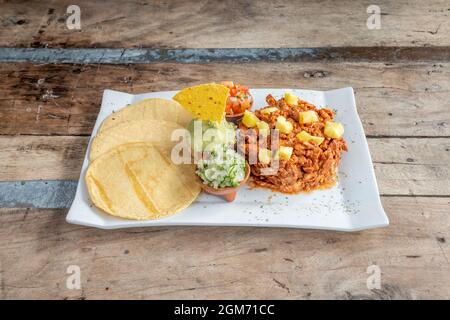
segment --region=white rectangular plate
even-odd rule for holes
[[[319,91],[288,89],[250,89],[254,99],[254,110],[266,106],[265,97],[270,93],[279,99],[286,91],[290,91],[305,100],[319,107],[328,107],[337,110],[336,119],[345,125],[345,138],[350,149],[343,156],[339,171],[339,182],[335,187],[306,194],[286,195],[262,189],[241,188],[235,201],[231,203],[225,202],[220,198],[202,193],[192,205],[180,213],[160,220],[136,221],[117,218],[106,214],[94,207],[90,202],[84,178],[89,163],[87,150],[84,161],[75,198],[67,216],[67,221],[71,223],[107,229],[132,227],[180,225],[215,226],[240,226],[283,227],[353,231],[384,226],[388,225],[388,219],[381,204],[371,159],[363,128],[357,112],[352,87],[328,91]],[[94,137],[102,121],[114,111],[118,110],[129,104],[148,98],[162,98],[171,99],[177,91],[159,92],[135,95],[109,90],[105,90],[100,111],[93,132]]]

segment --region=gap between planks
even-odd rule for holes
[[[338,61],[388,62],[441,61],[446,62],[450,61],[450,46],[439,46],[435,47],[332,47],[310,48],[194,48],[172,49],[147,48],[18,48],[0,47],[0,63],[21,63],[72,64],[141,64],[170,62],[183,63],[206,63],[225,62],[240,63],[263,62],[284,62],[337,60]]]

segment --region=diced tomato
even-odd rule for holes
[[[236,88],[234,87],[232,88],[230,88],[230,96],[234,97],[235,95],[236,97],[237,92],[238,92]]]
[[[243,112],[240,105],[239,104],[235,104],[234,106],[233,104],[233,110],[234,114],[238,114],[242,112]]]
[[[221,84],[226,86],[230,89],[229,92],[229,96],[227,102],[226,110],[225,110],[228,115],[240,114],[246,110],[251,108],[253,101],[253,99],[249,92],[248,87],[237,84],[232,81],[222,81]]]

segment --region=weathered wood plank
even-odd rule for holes
[[[450,163],[450,139],[446,138],[424,139],[396,139],[369,139],[369,144],[377,178],[378,183],[382,194],[429,195],[450,195],[447,186],[450,186],[450,169],[448,163]]]
[[[448,164],[450,160],[450,138],[397,138],[385,139],[373,138],[368,140],[374,163],[381,194],[396,195],[433,195],[450,196],[450,170]],[[88,141],[88,137],[57,136],[0,136],[0,162],[4,164],[0,168],[0,181],[35,180],[76,180],[79,176],[84,155]],[[18,203],[27,203],[20,200],[20,194],[29,195],[28,189],[36,187],[33,185],[26,185],[20,188],[16,186],[17,194],[9,195]],[[73,191],[72,185],[66,187]],[[45,188],[45,184],[38,187]],[[53,183],[47,187],[53,187]]]
[[[0,136],[0,181],[31,180],[65,180],[78,179],[88,142],[89,137],[63,136]]]
[[[359,63],[312,62],[308,63],[262,63],[224,64],[220,63],[204,64],[183,64],[175,63],[143,65],[89,65],[85,66],[75,65],[0,64],[0,72],[5,75],[0,83],[0,134],[65,134],[86,135],[90,134],[98,112],[103,89],[113,89],[134,93],[140,93],[152,91],[171,90],[194,84],[225,79],[233,79],[253,87],[291,87],[313,89],[327,89],[351,86],[355,89],[358,108],[366,133],[371,136],[450,136],[450,114],[447,109],[450,98],[450,63]]]
[[[317,2],[281,0],[249,3],[244,1],[173,1],[169,2],[151,1],[122,1],[116,0],[96,2],[82,0],[76,1],[81,10],[81,30],[68,30],[66,23],[68,16],[66,10],[73,2],[66,0],[62,1],[9,2],[2,3],[0,13],[0,46],[75,47],[179,47],[191,48],[266,47],[301,47],[408,46],[424,47],[450,44],[449,34],[448,1],[434,0],[424,3],[418,0],[382,1],[377,2],[381,9],[381,29],[369,30],[366,23],[370,15],[367,11],[370,2],[339,1],[339,6],[331,0]]]
[[[446,138],[370,138],[368,141],[373,163],[394,164],[403,164],[412,166],[416,165],[445,166],[450,162],[450,139]]]
[[[392,224],[387,228],[349,234],[344,233],[281,229],[233,228],[196,228],[192,227],[131,229],[108,231],[92,229],[68,224],[64,221],[65,211],[47,210],[0,209],[0,254],[2,283],[0,294],[3,299],[22,298],[78,299],[121,298],[268,299],[366,298],[381,299],[415,299],[450,298],[450,247],[448,239],[450,229],[448,217],[449,200],[440,198],[419,198],[389,197],[382,200]],[[81,290],[70,290],[66,288],[67,267],[75,264],[81,269]],[[382,273],[380,290],[367,290],[367,266],[378,265]]]

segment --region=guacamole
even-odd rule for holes
[[[194,152],[203,152],[207,147],[209,148],[215,145],[233,146],[236,141],[236,129],[235,125],[225,120],[219,121],[211,121],[193,120],[188,124],[188,129],[191,136],[191,145]]]

